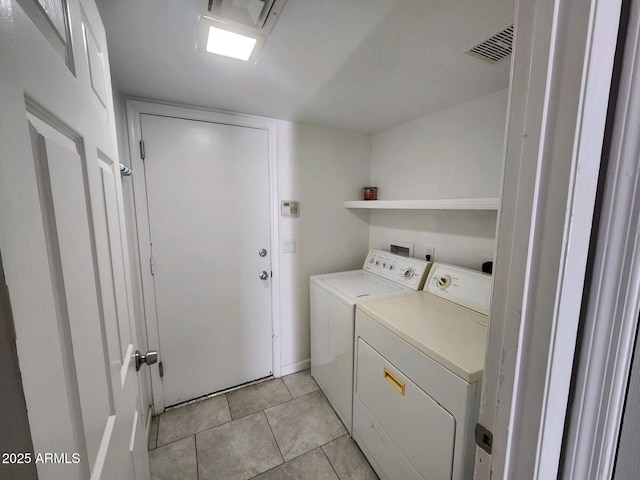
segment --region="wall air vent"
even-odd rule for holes
[[[512,25],[465,51],[465,53],[491,64],[495,64],[501,61],[510,55],[512,52],[514,26]]]
[[[201,7],[201,14],[207,17],[240,27],[250,32],[264,35],[268,35],[273,27],[278,16],[287,0],[198,0]]]

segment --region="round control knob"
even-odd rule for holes
[[[383,268],[386,268],[387,265],[388,264],[384,263],[382,264]]]
[[[370,258],[369,263],[372,264],[373,264],[375,260],[372,256],[372,258]]]
[[[404,278],[409,279],[413,277],[414,276],[414,272],[413,268],[407,268],[404,272],[403,274]]]
[[[377,261],[376,260],[375,265],[379,265],[380,263],[381,262]]]
[[[389,269],[390,271],[393,270],[394,266],[393,268],[393,265],[389,265]]]
[[[444,275],[440,277],[439,277],[437,281],[438,286],[441,290],[445,290],[451,283],[451,277],[448,275]]]

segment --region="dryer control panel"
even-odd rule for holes
[[[377,275],[381,277],[413,290],[419,290],[423,288],[431,263],[426,261],[394,254],[379,250],[370,250],[364,263],[363,270]]]
[[[481,272],[456,266],[434,263],[428,280],[424,287],[424,291],[488,316],[490,308],[492,285],[492,276]]]

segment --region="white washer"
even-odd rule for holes
[[[405,257],[378,250],[371,250],[365,260],[363,269],[359,270],[312,276],[310,280],[311,354],[311,373],[326,397],[350,433],[352,429],[353,359],[355,305],[364,299],[397,295],[421,289],[428,273],[430,262]]]
[[[489,275],[453,266],[434,264],[423,292],[366,301],[356,307],[356,340],[353,418],[353,436],[381,479],[469,480],[473,478],[474,456],[474,426],[477,421],[485,357],[488,317],[492,281]]]

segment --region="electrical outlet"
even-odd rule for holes
[[[427,246],[425,250],[425,258],[429,261],[434,262],[435,260],[435,247],[433,246]]]

